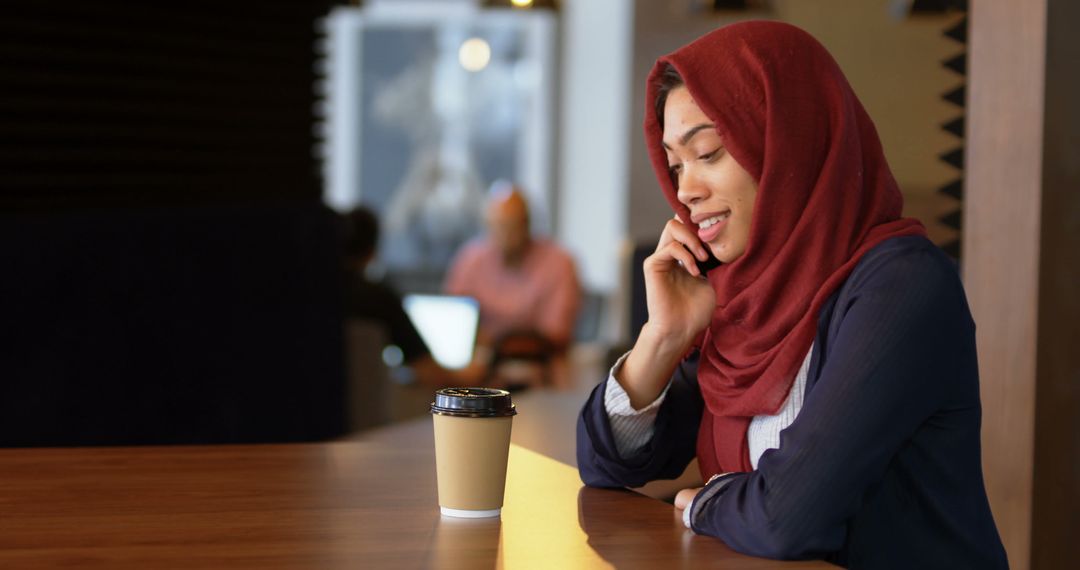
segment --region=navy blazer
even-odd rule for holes
[[[781,559],[819,558],[854,568],[1007,568],[1007,560],[985,495],[980,458],[980,399],[973,323],[955,265],[933,244],[922,236],[889,239],[867,253],[820,313],[802,409],[792,424],[780,433],[780,447],[763,453],[756,470],[715,479],[708,488],[720,487],[711,498],[694,504],[694,532],[718,537],[735,550],[751,555]],[[595,388],[580,414],[577,431],[577,459],[582,480],[589,486],[608,487],[639,486],[653,479],[678,477],[695,455],[697,432],[704,404],[696,379],[696,356],[679,365],[658,414],[652,441],[631,458],[618,456],[604,404],[605,382]]]

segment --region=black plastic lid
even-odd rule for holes
[[[517,413],[509,392],[504,390],[472,387],[473,388],[446,388],[438,390],[435,395],[435,400],[431,406],[431,413],[443,415],[463,417],[503,417],[512,416]]]

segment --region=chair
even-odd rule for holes
[[[383,360],[383,350],[387,343],[387,332],[379,322],[365,320],[349,319],[346,323],[345,337],[346,345],[347,374],[346,393],[348,430],[352,432],[368,429],[387,423],[391,420],[391,382],[389,370]]]
[[[516,390],[538,385],[542,386],[551,384],[551,363],[557,352],[549,341],[537,331],[524,329],[510,331],[500,336],[492,345],[492,358],[485,384],[505,387]]]

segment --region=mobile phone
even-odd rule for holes
[[[705,249],[708,256],[707,260],[703,261],[698,260],[695,255],[695,262],[701,274],[704,275],[709,271],[723,264],[713,254],[711,250],[706,245]]]

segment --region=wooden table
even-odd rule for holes
[[[0,568],[104,567],[109,568],[569,568],[620,567],[829,568],[822,562],[784,563],[738,555],[714,539],[694,535],[684,528],[671,505],[632,492],[583,488],[575,469],[515,443],[511,450],[505,508],[500,519],[463,520],[441,517],[437,505],[431,419],[422,419],[367,434],[358,440],[317,444],[0,450]],[[515,440],[533,438],[528,427]]]

